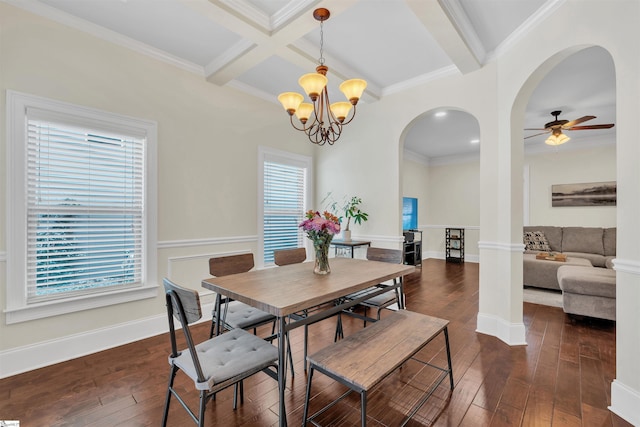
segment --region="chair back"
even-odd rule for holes
[[[166,297],[166,302],[169,325],[169,330],[172,349],[171,358],[179,357],[180,353],[177,347],[176,330],[174,323],[174,317],[178,319],[182,326],[182,330],[196,370],[198,381],[204,381],[204,376],[200,365],[192,336],[190,331],[189,324],[198,321],[202,316],[201,306],[198,292],[194,290],[185,288],[178,285],[165,277],[163,281]]]
[[[210,258],[209,261],[209,271],[212,276],[219,277],[225,276],[227,275],[241,273],[250,271],[254,266],[254,258],[252,253],[248,253],[246,254],[242,254],[218,257]]]
[[[369,247],[367,250],[367,259],[373,261],[377,261],[390,263],[401,264],[403,263],[403,251],[398,249],[387,249],[383,248]]]
[[[294,248],[292,249],[288,249],[278,250],[274,251],[274,261],[276,265],[280,266],[292,264],[301,263],[306,260],[306,248]]]

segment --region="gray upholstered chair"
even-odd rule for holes
[[[396,303],[400,306],[404,306],[404,301],[400,298],[404,298],[402,285],[379,295],[375,296],[360,303],[359,306],[363,307],[364,311],[363,315],[357,314],[351,310],[344,310],[339,314],[335,337],[335,341],[339,338],[343,338],[343,332],[341,314],[345,314],[362,319],[366,328],[367,321],[375,321],[380,320],[382,310]],[[400,264],[404,262],[402,250],[369,247],[367,250],[367,260]],[[370,288],[346,296],[345,298],[350,299],[360,298],[373,290]],[[376,309],[376,316],[372,317],[368,316],[368,309]],[[402,277],[393,279],[393,284],[397,286],[398,280],[402,281]],[[389,285],[382,283],[377,285],[378,288],[388,287]],[[399,304],[402,300],[403,304]]]
[[[242,302],[233,300],[229,300],[223,296],[217,295],[217,299],[224,303],[221,308],[222,313],[213,312],[210,337],[217,335],[223,331],[221,329],[231,330],[236,329],[253,329],[254,335],[258,326],[272,323],[271,335],[274,336],[277,317]],[[217,277],[247,272],[251,270],[254,266],[254,259],[252,253],[241,254],[210,258],[209,261],[209,270],[211,275]],[[293,367],[293,363],[289,340],[287,338],[287,347],[291,368],[292,377],[295,375]]]
[[[224,312],[219,315],[214,311],[212,318],[210,337],[219,334],[224,329],[230,330],[235,328],[244,329],[253,329],[255,335],[257,327],[269,323],[273,323],[272,331],[275,331],[275,325],[276,317],[273,315],[238,301],[228,301],[224,298]],[[250,271],[254,266],[254,259],[252,253],[241,254],[210,258],[209,261],[209,271],[212,276],[219,277],[234,274],[242,273]],[[217,298],[223,299],[223,296],[218,295]],[[217,322],[220,317],[220,323]]]
[[[216,393],[230,386],[235,385],[233,408],[237,408],[238,384],[242,380],[259,372],[265,372],[277,380],[277,369],[278,351],[276,347],[262,339],[242,329],[235,329],[224,334],[216,336],[196,345],[191,334],[189,325],[199,320],[202,316],[200,301],[197,291],[184,288],[165,278],[164,282],[171,346],[171,353],[169,357],[170,373],[163,414],[162,427],[166,426],[171,399],[174,395],[198,426],[204,426],[204,419],[206,404]],[[174,388],[174,379],[180,370],[191,379],[200,394],[198,414],[197,416],[178,393],[179,388]],[[187,347],[181,351],[177,347],[177,333],[174,318],[180,322]],[[240,400],[243,401],[243,390],[240,386]]]

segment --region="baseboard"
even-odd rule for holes
[[[511,346],[523,345],[527,345],[525,337],[526,331],[524,323],[507,323],[504,319],[491,315],[480,313],[478,313],[477,320],[477,332],[496,337]]]
[[[104,328],[37,343],[0,352],[0,378],[4,378],[105,350],[153,336],[166,333],[168,329],[166,313],[149,317]],[[202,305],[203,317],[199,322],[210,321],[214,303]]]
[[[439,259],[444,260],[445,258],[445,254],[444,252],[432,251],[423,251],[423,259]],[[478,263],[479,263],[479,255],[473,255],[465,254],[465,262]]]
[[[617,380],[613,380],[611,387],[611,405],[608,409],[616,414],[630,423],[635,426],[640,426],[640,412],[636,409],[640,407],[640,393],[623,384]]]

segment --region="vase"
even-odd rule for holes
[[[351,230],[343,230],[343,240],[346,242],[351,242]]]
[[[314,273],[321,275],[329,274],[331,271],[329,263],[329,242],[325,243],[314,245],[315,253],[315,260]]]

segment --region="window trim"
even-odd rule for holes
[[[307,172],[306,171],[305,205],[305,210],[310,207],[313,199],[313,190],[314,186],[313,179],[313,161],[312,157],[288,152],[268,147],[258,146],[258,196],[257,200],[258,212],[257,219],[258,241],[256,258],[256,264],[257,268],[264,268],[264,204],[264,161],[269,160],[277,163],[292,164],[301,164],[305,165]],[[305,239],[305,247],[309,252],[308,239]]]
[[[158,292],[157,275],[157,122],[140,119],[18,92],[7,90],[6,110],[7,135],[6,139],[7,185],[7,212],[6,219],[7,241],[7,264],[6,307],[4,311],[6,318],[6,324],[16,323],[148,298],[155,298]],[[143,270],[142,286],[132,288],[112,290],[37,303],[27,303],[26,278],[26,189],[25,171],[27,167],[26,150],[27,108],[37,108],[81,118],[90,122],[94,121],[111,123],[119,128],[131,129],[135,133],[147,135],[147,154],[144,160],[146,191],[144,195],[145,211],[144,229]]]

